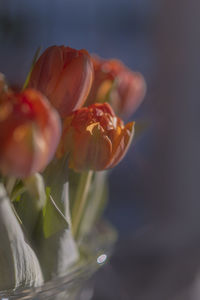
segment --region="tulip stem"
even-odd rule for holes
[[[83,172],[80,179],[76,195],[72,213],[72,226],[74,238],[76,239],[78,238],[79,230],[81,222],[82,217],[86,206],[88,195],[90,188],[91,181],[92,179],[93,171],[89,171],[87,172]]]
[[[23,86],[22,91],[26,89],[29,83],[32,71],[34,66],[36,62],[38,57],[41,50],[41,47],[39,47],[36,51],[34,55],[30,69],[26,78],[25,82]]]

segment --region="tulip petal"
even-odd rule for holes
[[[51,93],[55,86],[56,81],[55,83],[54,77],[58,78],[63,66],[62,54],[59,48],[54,46],[52,46],[47,49],[40,57],[36,63],[32,71],[30,80],[29,85],[29,86],[33,88],[38,89],[38,85],[39,86],[39,90],[43,93],[48,97]],[[53,77],[52,75],[53,73],[54,75]]]
[[[92,84],[93,76],[93,67],[91,59],[87,51],[85,50],[76,50],[68,47],[60,46],[53,46],[48,48],[47,48],[40,58],[39,58],[34,67],[30,78],[29,87],[35,88],[41,91],[45,95],[46,95],[52,104],[63,118],[70,114],[74,110],[82,106],[84,103],[89,93]]]
[[[108,60],[102,59],[97,56],[93,56],[92,59],[94,70],[94,78],[90,93],[86,101],[87,105],[97,102],[103,103],[106,101],[110,103],[114,110],[119,116],[128,117],[135,112],[138,107],[142,102],[146,92],[146,84],[144,78],[141,74],[137,72],[133,72],[128,68],[124,64],[118,60],[114,59],[110,59]]]
[[[69,166],[75,170],[79,171],[83,171],[91,169],[95,170],[99,170],[105,167],[110,156],[112,151],[112,146],[111,142],[108,137],[103,134],[100,129],[95,128],[92,134],[88,131],[81,134],[75,133],[74,137],[74,141],[73,148],[71,151],[69,161]]]
[[[0,102],[0,138],[1,142],[0,153],[0,170],[5,175],[12,175],[18,177],[25,177],[44,169],[53,156],[60,138],[61,128],[60,120],[58,114],[50,105],[45,97],[38,92],[32,89],[28,89],[21,93],[10,92],[4,95],[2,102]]]
[[[120,162],[126,154],[129,148],[131,142],[134,135],[134,122],[129,122],[121,132],[122,133],[118,136],[113,144],[113,149],[112,158],[111,160],[106,167],[107,168],[112,168]]]
[[[92,73],[92,69],[89,61],[87,56],[81,55],[72,60],[62,72],[56,85],[54,90],[49,94],[49,99],[55,99],[54,104],[55,108],[60,112],[62,112],[62,115],[66,115],[70,112],[82,106],[89,92],[91,84],[91,80],[92,76],[87,76],[88,72]]]
[[[98,103],[90,106],[82,108],[74,112],[68,117],[65,119],[63,133],[58,150],[58,155],[59,157],[65,154],[69,156],[69,167],[77,171],[95,170],[98,171],[110,168],[116,165],[124,156],[128,149],[134,133],[134,123],[132,122],[124,126],[123,121],[116,117],[112,109],[108,103]]]

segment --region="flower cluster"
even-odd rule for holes
[[[54,156],[60,157],[64,155],[68,155],[69,167],[76,171],[93,170],[102,170],[114,167],[124,156],[129,147],[134,131],[134,122],[125,125],[121,119],[115,115],[126,116],[135,111],[145,95],[145,82],[141,74],[132,72],[118,60],[103,60],[95,56],[91,57],[86,50],[77,50],[62,46],[52,46],[45,50],[33,67],[27,88],[19,92],[14,91],[8,87],[2,74],[0,74],[0,172],[4,175],[10,175],[21,178],[43,170]]]
[[[121,118],[129,116],[140,104],[144,96],[146,87],[145,82],[141,74],[133,72],[118,60],[104,60],[94,56],[90,56],[86,50],[77,50],[62,46],[52,46],[45,50],[43,54],[34,62],[22,89],[16,90],[8,85],[3,74],[0,73],[0,240],[5,242],[0,243],[0,290],[39,286],[44,282],[68,272],[70,268],[85,256],[79,253],[81,242],[96,225],[106,201],[107,190],[106,177],[106,172],[97,172],[112,168],[120,162],[128,150],[134,134],[134,122],[124,123]]]
[[[144,97],[146,90],[146,85],[145,81],[143,77],[140,73],[132,71],[128,68],[120,61],[115,59],[107,60],[102,59],[97,56],[93,56],[92,58],[94,69],[94,81],[87,100],[87,105],[96,102],[109,102],[114,110],[119,116],[124,117],[128,117],[132,115],[136,110],[141,103]]]

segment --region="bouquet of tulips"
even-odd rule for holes
[[[0,290],[15,289],[22,286],[31,287],[38,286],[55,276],[64,274],[79,258],[79,242],[93,227],[99,217],[106,198],[106,180],[107,170],[117,165],[125,155],[130,145],[134,132],[134,121],[125,125],[120,118],[130,116],[137,108],[145,95],[145,82],[141,74],[133,72],[118,60],[104,60],[96,56],[90,56],[86,50],[77,50],[62,46],[52,46],[45,50],[41,56],[35,58],[22,90],[14,90],[7,83],[3,74],[0,74],[0,250]]]

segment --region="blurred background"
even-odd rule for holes
[[[199,100],[200,88],[200,2],[196,0],[69,0],[0,0],[0,71],[6,74],[8,81],[14,85],[22,84],[29,70],[32,58],[39,45],[44,49],[51,45],[68,45],[74,48],[85,48],[92,53],[96,53],[105,58],[119,58],[133,70],[141,72],[146,79],[148,88],[144,102],[132,118],[140,124],[145,124],[145,130],[137,137],[123,162],[113,170],[110,179],[110,200],[105,215],[119,231],[119,241],[111,262],[96,277],[96,287],[92,300],[200,300],[200,291],[198,275],[200,264],[200,208],[199,189],[200,161],[199,157],[200,149],[199,129],[200,125],[200,104]]]

